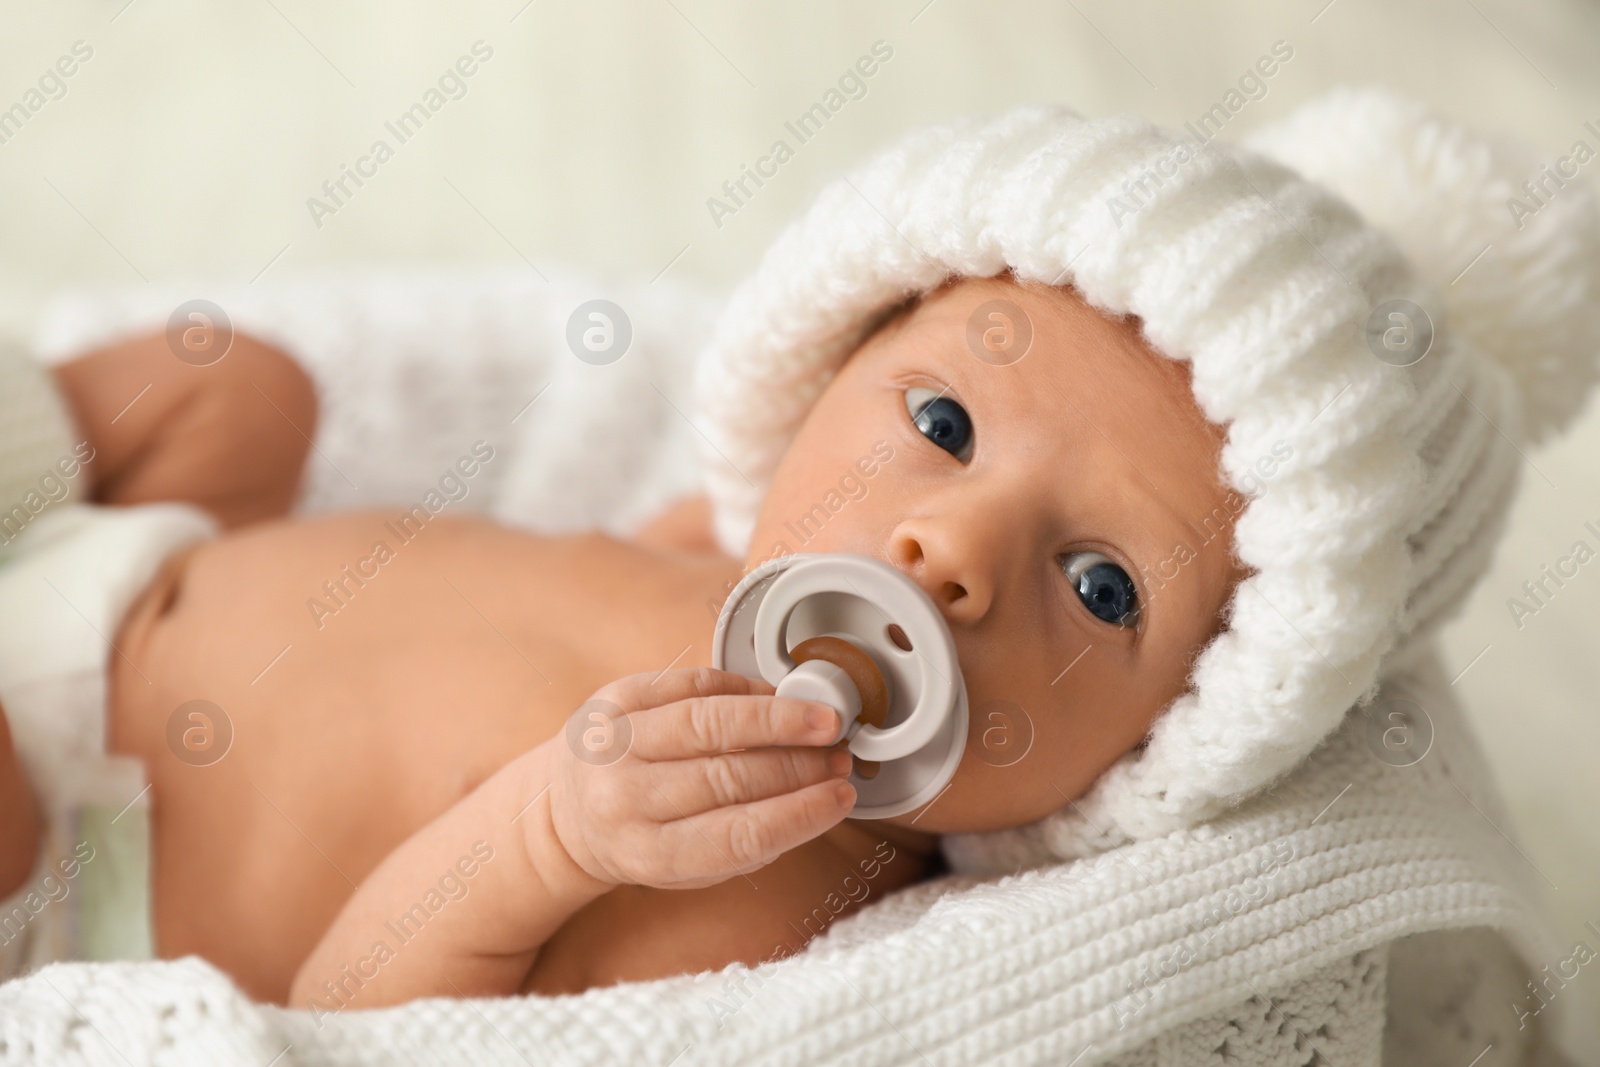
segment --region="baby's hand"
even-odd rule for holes
[[[606,883],[684,889],[706,887],[766,865],[841,821],[855,803],[855,791],[845,780],[852,762],[844,748],[824,748],[838,730],[838,713],[822,704],[773,696],[770,684],[706,667],[631,675],[601,688],[581,710],[575,727],[549,741],[550,813],[557,839],[574,862],[592,877]],[[619,708],[623,714],[610,721],[587,713]],[[582,731],[598,731],[586,745]]]
[[[242,334],[230,334],[224,357],[203,366],[177,357],[165,333],[122,340],[56,367],[54,375],[90,451],[94,501],[124,506],[157,501],[185,501],[204,507],[229,527],[287,514],[294,503],[317,423],[317,395],[309,375],[286,352]]]

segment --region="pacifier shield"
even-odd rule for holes
[[[934,799],[948,783],[963,755],[968,729],[967,699],[953,640],[939,610],[917,584],[894,567],[866,556],[839,553],[780,556],[751,571],[734,589],[720,611],[713,643],[713,666],[779,684],[803,662],[819,658],[839,668],[861,696],[862,712],[847,727],[848,748],[858,761],[850,780],[858,792],[853,818],[886,818],[916,809]],[[884,686],[883,717],[873,717],[877,702],[875,680]]]

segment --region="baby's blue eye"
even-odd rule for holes
[[[905,390],[906,406],[916,426],[928,439],[964,463],[970,460],[974,436],[973,427],[969,415],[959,402],[939,391],[927,388],[916,387]]]
[[[1084,551],[1065,554],[1060,557],[1062,567],[1085,607],[1099,619],[1115,625],[1129,628],[1136,624],[1140,607],[1136,587],[1123,568],[1099,553]]]

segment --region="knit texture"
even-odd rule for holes
[[[1195,661],[1189,688],[1156,719],[1147,746],[1124,755],[1082,798],[1007,844],[953,834],[945,850],[958,867],[974,854],[1040,844],[1030,863],[1079,856],[1198,824],[1263,789],[1300,763],[1352,708],[1370,699],[1385,667],[1402,668],[1479,575],[1500,529],[1519,468],[1518,443],[1539,439],[1571,417],[1591,379],[1600,336],[1600,230],[1587,189],[1570,188],[1560,243],[1545,229],[1521,240],[1485,283],[1439,295],[1451,278],[1419,274],[1394,238],[1423,243],[1416,265],[1433,272],[1508,226],[1494,191],[1538,168],[1531,152],[1490,152],[1460,128],[1379,93],[1346,93],[1322,102],[1262,140],[1336,187],[1315,183],[1268,157],[1214,140],[1202,145],[1133,117],[1085,119],[1061,107],[1031,107],[918,132],[823,191],[811,211],[780,235],[755,274],[732,296],[699,369],[707,472],[721,545],[741,554],[776,466],[826,383],[888,308],[955,277],[1013,276],[1023,284],[1070,285],[1110,316],[1136,315],[1145,338],[1159,355],[1188,363],[1201,412],[1226,431],[1221,478],[1249,497],[1254,466],[1284,442],[1294,454],[1233,522],[1236,556],[1251,570],[1225,608],[1226,627]],[[1412,367],[1380,359],[1366,339],[1368,319],[1389,300],[1409,300],[1435,316],[1432,349]],[[1408,223],[1389,235],[1357,212]],[[1516,328],[1534,321],[1536,346],[1516,344]]]

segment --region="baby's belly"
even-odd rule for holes
[[[258,527],[197,547],[145,594],[120,631],[111,677],[111,745],[144,760],[152,783],[156,943],[163,957],[196,952],[220,965],[257,998],[282,1000],[297,967],[357,885],[395,847],[513,757],[553,736],[593,689],[622,674],[664,667],[683,647],[682,633],[703,627],[677,665],[709,663],[710,620],[638,609],[652,595],[651,562],[640,550],[602,537],[540,539],[477,521],[435,522],[406,542],[384,515],[359,514]],[[232,731],[224,755],[217,741]]]

